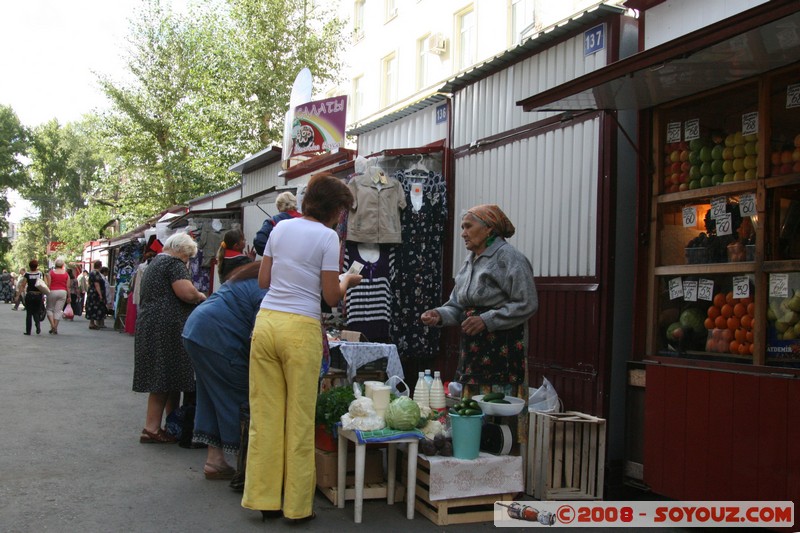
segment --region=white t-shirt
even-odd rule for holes
[[[340,245],[338,236],[336,232],[320,223],[300,218],[294,218],[283,221],[274,227],[267,242],[264,255],[273,258],[270,289],[262,301],[261,308],[298,314],[319,319],[321,312],[320,304],[321,296],[321,271],[339,272]]]

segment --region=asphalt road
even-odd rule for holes
[[[13,312],[12,306],[0,303],[0,532],[184,532],[189,531],[230,532],[265,531],[378,531],[382,533],[454,530],[461,532],[494,530],[492,522],[438,527],[418,513],[412,521],[405,518],[405,502],[388,506],[384,500],[365,501],[362,525],[353,524],[353,503],[349,501],[344,511],[333,506],[318,490],[315,503],[316,519],[296,527],[281,519],[261,523],[260,514],[240,507],[240,495],[229,489],[226,481],[205,481],[202,472],[206,451],[202,449],[185,449],[175,445],[144,445],[137,442],[145,417],[146,395],[131,392],[134,337],[110,329],[92,331],[83,317],[59,325],[59,336],[48,335],[49,326],[43,325],[42,335],[23,336],[25,311]]]

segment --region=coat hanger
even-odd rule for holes
[[[410,168],[405,171],[404,175],[408,178],[416,180],[425,180],[429,176],[430,172],[424,164],[423,162],[424,156],[421,154],[419,154],[419,158],[417,162]]]

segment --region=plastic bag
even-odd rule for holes
[[[363,430],[365,431],[383,429],[385,425],[384,419],[378,415],[374,408],[372,399],[365,396],[361,396],[359,387],[354,383],[354,391],[356,394],[356,399],[351,402],[349,408],[349,412],[341,416],[342,428],[348,430]]]
[[[73,319],[74,317],[74,312],[71,305],[68,304],[64,309],[63,312],[63,318],[68,319]]]
[[[391,387],[391,393],[398,397],[403,396],[410,397],[410,388],[401,377],[394,375],[389,378],[385,383],[385,385]],[[396,387],[400,384],[402,384],[404,388],[402,391]]]
[[[529,402],[528,412],[558,412],[560,402],[556,391],[551,383],[547,379],[543,377],[543,384],[537,389],[530,388]]]

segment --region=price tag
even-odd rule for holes
[[[702,300],[713,301],[713,297],[714,281],[709,279],[700,279],[698,286],[697,299]]]
[[[783,273],[770,274],[769,287],[769,297],[778,297],[785,298],[789,296],[788,287],[788,274]]]
[[[693,302],[697,301],[698,297],[698,281],[684,281],[683,286],[684,300]]]
[[[733,298],[749,298],[750,294],[750,285],[748,276],[737,276],[733,278]]]
[[[757,133],[758,129],[758,111],[754,112],[746,113],[742,115],[742,135],[748,135]]]
[[[786,107],[787,109],[796,107],[800,107],[800,84],[792,84],[787,86],[787,94]]]
[[[683,227],[693,227],[697,225],[697,212],[696,207],[692,206],[683,208],[682,212],[683,222]]]
[[[710,218],[715,219],[721,215],[727,212],[727,201],[726,197],[714,197],[711,201],[711,213]]]
[[[716,234],[719,236],[727,235],[731,235],[733,231],[732,226],[731,213],[726,212],[715,219],[716,223]]]
[[[679,122],[672,122],[667,125],[666,143],[676,143],[681,141],[681,134],[682,124]]]
[[[669,280],[669,294],[670,300],[672,300],[683,297],[683,288],[682,279],[680,277]]]
[[[756,216],[756,207],[755,203],[756,197],[754,193],[746,193],[739,196],[739,203],[740,215],[743,217],[752,216]]]
[[[685,122],[684,127],[684,140],[689,141],[700,138],[700,128],[699,119],[693,119]]]

